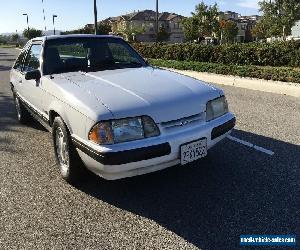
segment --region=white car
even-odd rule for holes
[[[120,38],[111,36],[79,35],[52,36],[33,39],[27,43],[13,66],[10,79],[16,107],[18,120],[23,123],[33,116],[52,132],[56,158],[63,178],[71,183],[79,178],[84,165],[94,173],[108,180],[112,180],[144,174],[180,164],[184,165],[206,156],[208,150],[228,135],[235,126],[235,116],[229,110],[223,91],[206,83],[175,73],[150,66],[130,45]]]

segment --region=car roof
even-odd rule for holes
[[[121,37],[110,35],[102,35],[84,34],[73,34],[71,35],[54,35],[38,37],[31,39],[31,42],[43,42],[43,43],[48,40],[64,39],[67,38],[119,38]]]

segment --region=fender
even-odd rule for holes
[[[57,114],[58,115],[62,118],[66,125],[70,133],[70,134],[74,134],[81,137],[82,138],[86,138],[87,136],[86,127],[87,121],[87,117],[82,114],[75,109],[71,106],[55,98],[56,99],[53,99],[49,106],[49,113],[48,111],[50,125],[52,126],[52,123],[54,119],[53,115]]]

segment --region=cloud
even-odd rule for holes
[[[252,9],[257,9],[255,10],[259,9],[259,8],[258,4],[259,0],[246,0],[242,2],[238,2],[237,5],[241,7]]]

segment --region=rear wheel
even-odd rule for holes
[[[17,118],[20,123],[23,124],[27,123],[30,119],[31,118],[30,113],[26,109],[18,97],[14,93],[14,98],[15,106],[17,114]]]
[[[66,126],[62,119],[59,117],[55,117],[52,128],[52,133],[54,145],[54,149],[56,158],[62,178],[68,182],[73,184],[74,183],[83,177],[84,173],[84,169],[83,164],[76,150],[71,141],[71,138]]]

